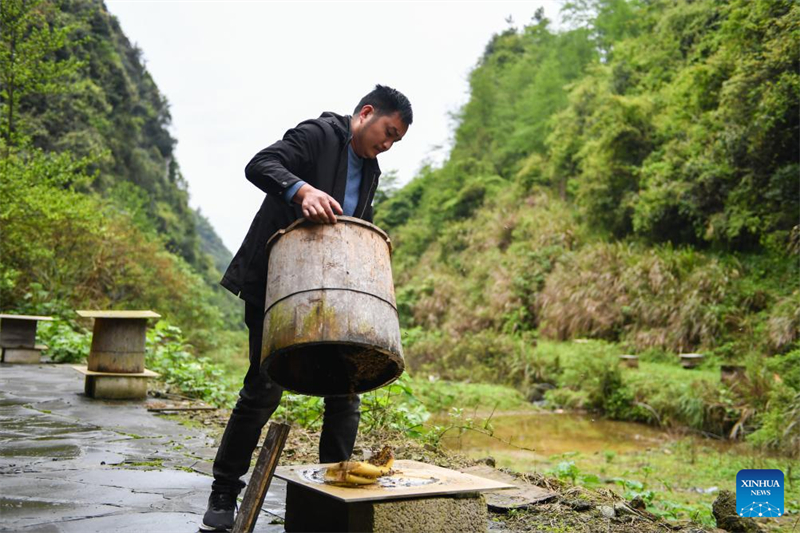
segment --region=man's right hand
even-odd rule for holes
[[[292,201],[301,205],[304,217],[318,223],[325,223],[336,224],[336,214],[343,215],[343,211],[339,203],[332,197],[326,193],[305,183],[297,192],[293,198]]]

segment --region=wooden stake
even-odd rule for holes
[[[290,425],[281,423],[270,423],[268,432],[252,475],[245,492],[242,503],[232,529],[232,533],[252,533],[280,456],[282,452],[290,430]]]

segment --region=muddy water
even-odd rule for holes
[[[462,451],[473,457],[488,456],[500,451],[519,460],[540,461],[562,454],[578,452],[585,456],[607,452],[626,453],[658,448],[675,437],[662,430],[640,424],[599,419],[586,415],[567,413],[560,414],[547,412],[535,413],[496,415],[490,419],[493,436],[485,435],[477,431],[467,431],[460,435],[457,429],[449,430],[441,440],[447,448]],[[445,417],[434,418],[434,423],[443,427],[454,424]],[[476,426],[482,427],[483,421],[476,420]]]

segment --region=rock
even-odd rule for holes
[[[642,510],[646,509],[646,504],[643,499],[639,496],[635,496],[629,503],[629,506],[634,509],[638,510]]]
[[[585,500],[577,499],[562,499],[561,503],[569,507],[577,512],[581,512],[591,510],[593,506],[591,503]]]
[[[617,515],[632,514],[636,514],[634,510],[625,503],[623,502],[616,502],[613,507],[616,514]]]
[[[529,402],[536,402],[544,400],[544,396],[547,391],[555,388],[555,386],[549,383],[535,383],[530,386],[528,391],[527,398]]]
[[[354,448],[352,456],[354,458],[359,458],[362,460],[369,460],[373,455],[373,451],[367,448],[360,447],[358,448]]]
[[[496,462],[494,458],[491,456],[476,460],[480,463],[482,463],[494,468],[496,467]]]
[[[616,513],[613,507],[609,506],[599,506],[598,509],[603,517],[608,518],[612,518],[616,516]]]
[[[762,530],[753,519],[746,517],[739,517],[736,511],[736,499],[735,494],[730,491],[722,490],[712,506],[712,511],[718,527],[724,530],[734,533],[761,533]]]

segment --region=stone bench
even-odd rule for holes
[[[86,366],[77,365],[72,367],[85,375],[85,392],[87,396],[98,399],[144,399],[147,394],[147,379],[159,376],[154,372],[145,369],[145,348],[147,320],[153,318],[160,318],[160,315],[151,311],[126,311],[82,310],[77,312],[80,317],[94,319],[92,342]]]
[[[631,368],[639,368],[639,361],[638,356],[626,354],[627,355],[620,355],[619,357],[620,363],[626,367]]]
[[[0,314],[0,348],[3,363],[14,363],[35,364],[40,362],[42,352],[48,346],[36,344],[36,333],[38,322],[43,321],[52,321],[53,317],[43,316]]]
[[[692,369],[697,367],[703,362],[704,358],[704,354],[694,353],[683,353],[678,355],[679,356],[682,367],[686,369]]]

